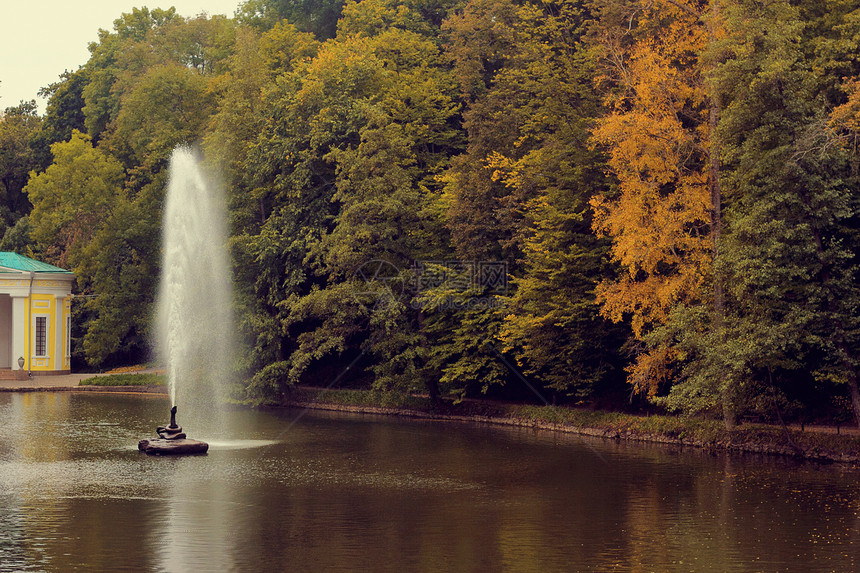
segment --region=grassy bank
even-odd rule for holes
[[[166,378],[164,375],[149,373],[140,373],[136,374],[128,373],[114,374],[101,376],[97,376],[79,381],[79,385],[84,386],[162,386],[166,384]]]
[[[483,401],[465,401],[459,404],[447,401],[434,408],[426,397],[414,396],[395,397],[370,391],[352,390],[325,390],[303,387],[294,389],[285,405],[334,410],[492,423],[497,424],[533,427],[600,437],[607,439],[654,442],[719,450],[776,454],[823,461],[835,461],[860,464],[860,437],[799,430],[784,430],[780,427],[758,424],[747,424],[728,431],[721,421],[662,415],[641,416],[612,412],[549,406],[532,406]]]

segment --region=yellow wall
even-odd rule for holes
[[[30,312],[28,326],[29,354],[32,358],[32,365],[25,365],[25,369],[29,369],[33,371],[52,371],[69,369],[69,365],[66,359],[67,352],[65,331],[67,318],[70,311],[70,302],[68,298],[63,299],[63,310],[61,323],[57,325],[57,299],[55,295],[33,293],[28,301]],[[35,338],[35,320],[36,316],[46,316],[48,328],[46,344],[46,357],[36,357]],[[57,356],[58,340],[60,335],[60,342],[61,354]]]
[[[71,326],[68,319],[71,315],[71,297],[65,297],[63,303],[63,317],[61,327],[61,332],[63,353],[62,357],[62,370],[70,370],[70,361],[71,349],[67,346],[70,341],[70,337],[66,331],[67,329],[67,323],[69,328]]]

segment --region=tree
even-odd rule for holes
[[[601,111],[599,98],[589,84],[595,72],[593,52],[584,42],[585,24],[593,18],[582,2],[564,1],[539,6],[480,0],[471,2],[445,23],[447,52],[453,61],[465,103],[463,118],[469,135],[467,151],[455,159],[445,176],[447,219],[458,257],[479,267],[496,260],[512,278],[508,293],[491,287],[456,293],[444,284],[437,294],[459,308],[429,319],[427,327],[437,329],[440,342],[432,351],[445,382],[462,394],[473,391],[464,381],[478,379],[480,392],[505,383],[511,375],[503,351],[540,387],[561,395],[592,396],[596,386],[607,381],[613,366],[611,331],[599,317],[592,302],[593,288],[605,271],[606,241],[595,240],[591,232],[589,199],[606,185],[602,154],[589,147],[589,131]],[[461,304],[470,299],[484,301],[482,305]]]
[[[523,223],[515,190],[493,176],[494,170],[487,162],[495,154],[515,154],[518,130],[529,110],[518,107],[524,103],[515,90],[495,89],[496,75],[510,59],[519,64],[516,33],[520,21],[514,4],[506,0],[479,0],[468,3],[444,21],[442,29],[446,57],[453,63],[453,73],[459,84],[463,129],[467,136],[465,149],[451,159],[450,165],[439,178],[444,186],[435,207],[443,219],[450,237],[450,248],[433,264],[425,265],[420,274],[430,274],[430,286],[422,291],[419,301],[425,309],[425,328],[432,343],[428,364],[439,377],[441,389],[462,397],[505,384],[509,376],[506,366],[499,358],[497,348],[503,315],[497,310],[498,294],[483,288],[477,274],[478,263],[494,263],[504,267],[505,274],[514,273],[520,253],[517,238]]]
[[[646,342],[628,372],[634,389],[654,399],[678,374],[686,356],[673,337],[679,327],[668,323],[685,318],[680,331],[697,339],[724,336],[725,301],[723,267],[718,264],[723,235],[721,142],[716,133],[721,120],[722,99],[708,84],[708,73],[723,57],[716,45],[724,33],[719,2],[666,2],[629,6],[609,1],[603,4],[603,16],[610,24],[598,32],[610,73],[605,77],[613,88],[607,101],[614,109],[595,132],[595,139],[610,147],[610,164],[620,180],[617,194],[594,198],[596,232],[613,237],[612,257],[622,265],[622,274],[614,280],[603,282],[597,292],[604,316],[618,322],[629,315],[635,338]],[[735,406],[731,399],[732,381],[726,379],[716,386],[726,427],[735,425]]]
[[[34,136],[33,147],[39,158],[39,170],[44,170],[51,162],[50,145],[54,143],[68,141],[74,130],[85,132],[85,124],[83,90],[88,81],[83,69],[76,72],[66,72],[60,75],[60,80],[39,91],[40,95],[48,98],[45,114],[40,132]]]
[[[524,113],[515,149],[506,155],[495,153],[488,162],[497,177],[515,192],[525,223],[520,235],[521,267],[513,281],[517,291],[509,299],[501,334],[506,349],[512,350],[522,368],[549,390],[582,398],[593,398],[611,388],[608,382],[620,379],[614,370],[622,363],[616,349],[621,343],[621,330],[600,319],[592,298],[598,281],[607,276],[607,242],[596,238],[591,232],[590,198],[608,187],[604,154],[589,145],[589,133],[602,113],[599,96],[589,85],[596,72],[596,54],[584,40],[591,14],[581,2],[559,2],[539,9],[526,6],[518,10],[521,21],[517,34],[518,56],[497,73],[495,89]]]
[[[703,298],[703,289],[713,260],[709,232],[711,199],[708,183],[708,108],[704,82],[697,68],[699,56],[709,40],[696,18],[676,3],[665,2],[642,8],[637,27],[650,31],[630,46],[620,46],[613,35],[605,35],[604,57],[614,63],[606,79],[618,82],[607,101],[612,111],[595,129],[595,139],[607,147],[610,155],[609,164],[619,181],[616,196],[593,198],[596,232],[613,238],[612,256],[624,271],[617,279],[603,282],[597,293],[604,315],[617,322],[629,313],[634,333],[640,339],[651,325],[664,323],[670,309],[678,302],[687,303]]]
[[[23,191],[28,179],[30,170],[36,169],[39,165],[39,158],[34,148],[34,142],[43,121],[37,116],[35,101],[29,101],[6,109],[0,116],[0,192],[2,199],[2,207],[0,207],[0,221],[5,226],[12,226],[22,216],[28,214],[30,206]]]
[[[422,385],[422,339],[416,311],[407,307],[408,300],[388,300],[380,306],[366,305],[355,297],[354,271],[368,261],[383,260],[403,270],[437,243],[426,214],[439,190],[438,175],[458,140],[451,118],[459,111],[454,99],[455,84],[450,75],[439,68],[439,47],[422,35],[395,25],[364,28],[348,14],[342,26],[354,32],[323,45],[312,61],[293,62],[293,70],[277,78],[274,86],[267,91],[263,129],[247,158],[253,178],[248,185],[261,224],[257,227],[248,216],[247,231],[235,238],[238,256],[254,276],[256,305],[248,322],[255,330],[258,375],[250,390],[276,392],[331,363],[346,364],[363,356],[374,371],[376,388],[405,390]],[[384,284],[370,285],[384,295]]]
[[[95,366],[118,356],[127,359],[139,359],[145,356],[157,274],[159,209],[151,193],[141,193],[133,203],[123,190],[124,170],[117,160],[93,147],[89,137],[74,130],[69,141],[53,144],[51,148],[55,160],[44,172],[32,177],[25,190],[34,206],[28,222],[36,246],[51,262],[75,271],[78,289],[88,297],[84,306],[76,305],[74,309],[76,323],[85,328],[82,357]],[[7,233],[4,242],[15,239]]]
[[[134,85],[123,99],[115,124],[116,128],[108,143],[114,153],[125,159],[126,165],[135,166],[133,186],[139,187],[151,180],[152,175],[164,169],[172,149],[180,144],[194,143],[202,136],[209,119],[215,113],[215,101],[208,89],[209,83],[206,77],[186,67],[174,65],[152,67]]]
[[[334,38],[336,34],[337,24],[344,4],[343,0],[249,0],[241,4],[237,12],[237,20],[243,24],[253,26],[264,31],[269,29],[284,19],[301,31],[312,33],[318,40],[323,41]]]
[[[83,109],[87,132],[97,143],[119,113],[119,100],[123,91],[123,85],[117,83],[120,73],[134,67],[138,69],[147,62],[147,58],[139,56],[147,54],[143,42],[151,31],[162,26],[178,17],[173,7],[168,10],[155,9],[151,11],[146,8],[139,9],[135,8],[131,13],[125,13],[114,22],[114,33],[104,30],[99,30],[99,41],[89,44],[90,58],[82,69],[89,79],[82,92],[85,104]],[[129,54],[136,45],[138,49],[131,59],[123,54]]]
[[[93,147],[88,136],[75,131],[68,142],[56,143],[51,146],[54,161],[44,172],[33,177],[23,189],[33,206],[30,218],[33,238],[51,261],[61,267],[75,266],[81,263],[82,249],[87,245],[110,212],[117,198],[121,193],[124,174],[122,167],[116,160]]]
[[[32,229],[27,216],[23,216],[16,222],[14,226],[7,228],[0,243],[0,251],[13,252],[26,255],[31,255],[33,246],[31,235]]]
[[[202,75],[218,76],[225,72],[229,58],[233,55],[236,36],[236,26],[233,21],[220,15],[210,16],[203,14],[196,17],[183,19],[172,19],[161,26],[153,29],[147,34],[159,61],[175,62]]]
[[[257,136],[263,129],[266,112],[264,95],[267,90],[275,89],[275,78],[279,75],[292,72],[294,65],[315,55],[320,45],[310,34],[300,32],[290,24],[282,22],[261,35],[251,28],[238,29],[235,53],[228,62],[229,69],[223,79],[224,88],[218,100],[219,111],[213,116],[204,136],[206,155],[215,166],[231,179],[228,183],[230,210],[236,234],[251,232],[264,222],[265,215],[250,190],[248,157]]]
[[[356,140],[362,121],[361,108],[379,89],[381,66],[364,41],[350,44],[330,43],[312,60],[301,64],[292,72],[280,76],[267,94],[262,129],[248,157],[249,190],[254,199],[261,223],[242,230],[233,240],[243,273],[254,289],[251,313],[246,319],[255,339],[252,361],[255,369],[266,375],[274,374],[277,379],[256,379],[253,388],[278,388],[297,379],[313,359],[344,349],[344,332],[330,324],[329,328],[298,336],[308,325],[302,318],[309,310],[327,307],[310,305],[291,310],[302,296],[309,296],[325,284],[325,278],[316,276],[314,254],[321,238],[330,227],[337,208],[332,200],[335,189],[336,168],[327,157],[332,149]],[[328,306],[330,311],[353,312],[356,304]],[[308,323],[318,320],[315,315],[308,315]],[[303,358],[290,359],[297,350]],[[263,371],[264,365],[280,365]]]
[[[121,194],[112,203],[110,212],[77,258],[80,262],[74,268],[79,289],[90,295],[75,317],[84,325],[83,356],[91,365],[137,362],[150,358],[150,343],[153,337],[154,305],[159,274],[160,220],[159,198],[143,192],[133,201]]]
[[[716,135],[720,140],[726,225],[716,266],[727,282],[725,312],[720,330],[701,331],[695,309],[680,309],[662,333],[680,342],[677,347],[685,357],[682,374],[664,403],[690,412],[712,407],[719,392],[727,387],[736,410],[780,411],[794,396],[809,397],[835,383],[846,383],[857,403],[855,350],[858,338],[855,239],[856,194],[851,191],[850,161],[839,147],[822,143],[821,127],[832,83],[817,75],[815,59],[803,32],[821,22],[806,23],[799,7],[785,2],[760,3],[737,1],[720,3],[726,35],[712,45],[714,64],[708,74],[713,96],[724,105]]]
[[[507,0],[479,0],[465,5],[463,12],[451,16],[442,27],[446,37],[446,52],[453,62],[455,75],[460,83],[461,96],[466,105],[463,112],[463,127],[469,135],[466,151],[453,159],[451,167],[444,175],[445,189],[443,198],[447,206],[448,224],[457,256],[464,260],[516,260],[519,256],[512,238],[516,232],[517,216],[510,199],[511,189],[492,177],[494,170],[487,165],[487,159],[494,153],[505,154],[514,149],[518,134],[518,125],[526,111],[511,114],[509,109],[500,109],[504,104],[504,94],[500,90],[495,97],[486,97],[492,86],[495,73],[503,67],[505,60],[516,53],[514,30],[516,26],[516,6]]]

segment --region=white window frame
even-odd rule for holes
[[[32,326],[33,330],[33,357],[42,359],[50,357],[50,346],[49,342],[50,322],[50,317],[47,315],[39,314],[33,316],[33,322]],[[38,350],[38,327],[37,327],[39,319],[44,319],[45,323],[44,336],[44,353],[39,355]]]
[[[70,359],[71,353],[71,316],[66,316],[66,340],[65,357]]]

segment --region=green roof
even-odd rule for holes
[[[0,252],[0,272],[8,272],[3,269],[27,272],[32,271],[39,273],[55,273],[72,274],[70,271],[45,263],[30,258],[13,252]]]

